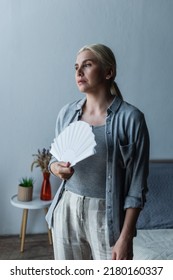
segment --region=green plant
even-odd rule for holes
[[[49,171],[48,167],[51,157],[51,155],[49,149],[47,149],[43,148],[42,150],[38,149],[38,153],[37,154],[33,154],[33,155],[35,158],[31,165],[31,171],[33,171],[33,168],[34,166],[39,167],[41,168],[42,172],[46,172],[49,173]]]
[[[24,178],[20,179],[19,186],[28,187],[30,187],[34,185],[34,179],[32,177],[26,178],[28,177],[22,177]]]

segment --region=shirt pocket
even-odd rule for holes
[[[128,168],[132,166],[135,153],[135,143],[133,143],[126,145],[121,145],[119,141],[119,147],[122,158],[124,168]]]

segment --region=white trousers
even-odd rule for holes
[[[54,211],[54,220],[52,232],[53,240],[54,253],[55,259],[64,260],[87,260],[91,259],[98,260],[102,260],[111,259],[111,248],[109,244],[108,235],[108,230],[106,221],[105,204],[105,199],[92,198],[81,196],[73,193],[69,191],[64,191],[63,195],[57,206]]]

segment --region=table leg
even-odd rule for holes
[[[24,209],[23,212],[22,222],[21,227],[21,234],[20,232],[21,239],[21,243],[20,252],[23,252],[24,250],[25,235],[26,231],[27,220],[28,214],[28,209]]]
[[[48,234],[49,244],[52,245],[52,234],[50,229],[48,227]],[[48,208],[46,208],[44,209],[46,214],[47,214],[48,210]]]
[[[21,226],[20,233],[19,237],[22,238],[22,232],[24,220],[24,211],[22,215],[22,219]]]

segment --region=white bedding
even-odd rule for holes
[[[147,259],[154,260],[173,260],[173,229],[154,229],[152,230],[139,230],[137,231],[137,235],[134,239],[134,260],[149,260]]]

